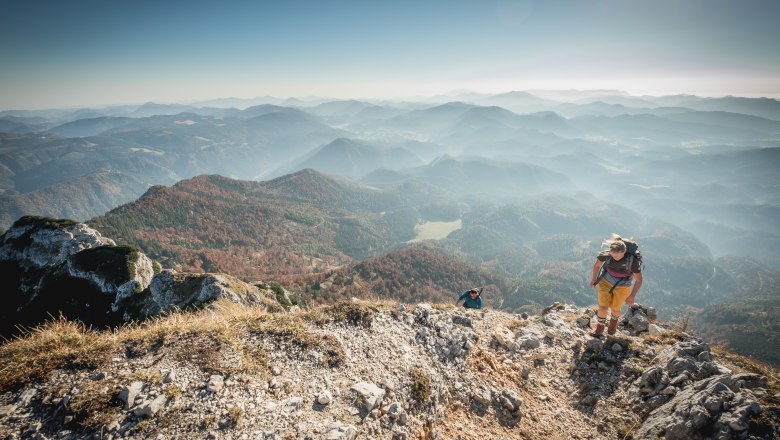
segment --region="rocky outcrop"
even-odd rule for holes
[[[102,236],[99,232],[83,224],[63,219],[59,220],[28,216],[20,219],[0,237],[0,274],[4,284],[3,309],[0,313],[0,333],[7,336],[19,326],[31,326],[61,314],[74,319],[83,317],[86,323],[102,325],[116,320],[110,313],[110,305],[114,300],[116,291],[119,287],[140,290],[147,286],[141,285],[151,268],[151,262],[146,258],[146,269],[137,249],[117,246],[113,240]]]
[[[119,246],[111,239],[84,224],[65,219],[56,219],[28,216],[20,219],[0,237],[0,275],[4,281],[4,306],[0,311],[0,336],[9,336],[18,332],[19,326],[34,326],[59,315],[98,327],[114,325],[127,321],[142,319],[176,310],[199,307],[219,299],[248,304],[272,302],[273,294],[228,276],[216,274],[179,274],[169,271],[159,272],[159,266],[134,246]]]
[[[754,374],[736,374],[715,360],[707,344],[693,338],[678,343],[659,354],[655,360],[655,365],[647,369],[632,385],[630,393],[637,411],[651,411],[637,433],[640,438],[647,438],[653,435],[670,440],[696,440],[714,438],[748,438],[747,433],[751,417],[760,415],[763,410],[756,396],[765,395],[768,382],[767,377]]]
[[[53,219],[30,216],[25,216],[16,221],[3,235],[0,241],[0,261],[14,261],[22,268],[28,270],[41,269],[62,264],[70,256],[83,250],[99,246],[116,245],[114,240],[104,237],[97,231],[84,224],[65,219]]]
[[[126,308],[125,319],[142,318],[163,314],[175,310],[184,310],[213,302],[220,299],[225,299],[232,302],[249,305],[255,305],[264,304],[269,299],[269,293],[263,293],[256,287],[243,282],[231,276],[223,274],[201,274],[181,273],[171,270],[163,270],[153,278],[146,291],[135,301],[129,301],[133,304]]]
[[[640,304],[634,304],[627,307],[627,311],[620,317],[620,325],[629,332],[634,335],[635,335],[645,332],[650,332],[653,325],[653,322],[657,320],[657,314],[655,308],[649,307],[645,307]],[[653,330],[654,334],[658,330],[658,326],[656,325]]]

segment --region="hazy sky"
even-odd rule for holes
[[[780,0],[355,0],[255,0],[241,1],[219,0],[0,0],[0,110],[147,102],[182,102],[225,97],[284,97],[384,98],[399,99],[417,95],[427,96],[462,89],[493,93],[538,89],[618,89],[634,94],[690,93],[705,96],[780,96]]]

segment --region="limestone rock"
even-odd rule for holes
[[[258,289],[231,276],[222,274],[199,274],[181,273],[171,270],[163,270],[153,278],[149,288],[149,295],[140,300],[135,304],[134,309],[126,313],[126,318],[155,316],[176,309],[185,309],[195,306],[201,306],[223,298],[234,302],[248,304],[258,304],[262,303]]]
[[[362,404],[364,410],[369,412],[380,405],[381,402],[385,395],[385,390],[372,383],[364,382],[359,382],[352,385],[351,390],[357,394]]]

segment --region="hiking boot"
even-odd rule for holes
[[[618,323],[618,318],[614,317],[611,317],[610,320],[608,327],[608,334],[610,335],[614,335],[616,331]]]
[[[606,318],[598,318],[596,327],[593,333],[591,333],[592,336],[597,338],[602,336],[604,332],[605,326]]]

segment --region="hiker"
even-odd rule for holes
[[[469,290],[462,293],[456,302],[456,305],[462,305],[466,308],[477,309],[482,309],[482,301],[481,294],[484,288],[480,287],[481,288],[473,288]]]
[[[616,331],[621,309],[623,304],[633,305],[643,282],[641,270],[642,266],[641,257],[627,252],[627,244],[619,235],[613,234],[611,238],[603,243],[608,249],[599,253],[594,265],[590,287],[597,288],[598,298],[597,324],[592,336],[599,337],[603,335],[606,323],[608,309],[612,312],[607,330],[609,335],[613,335]]]

